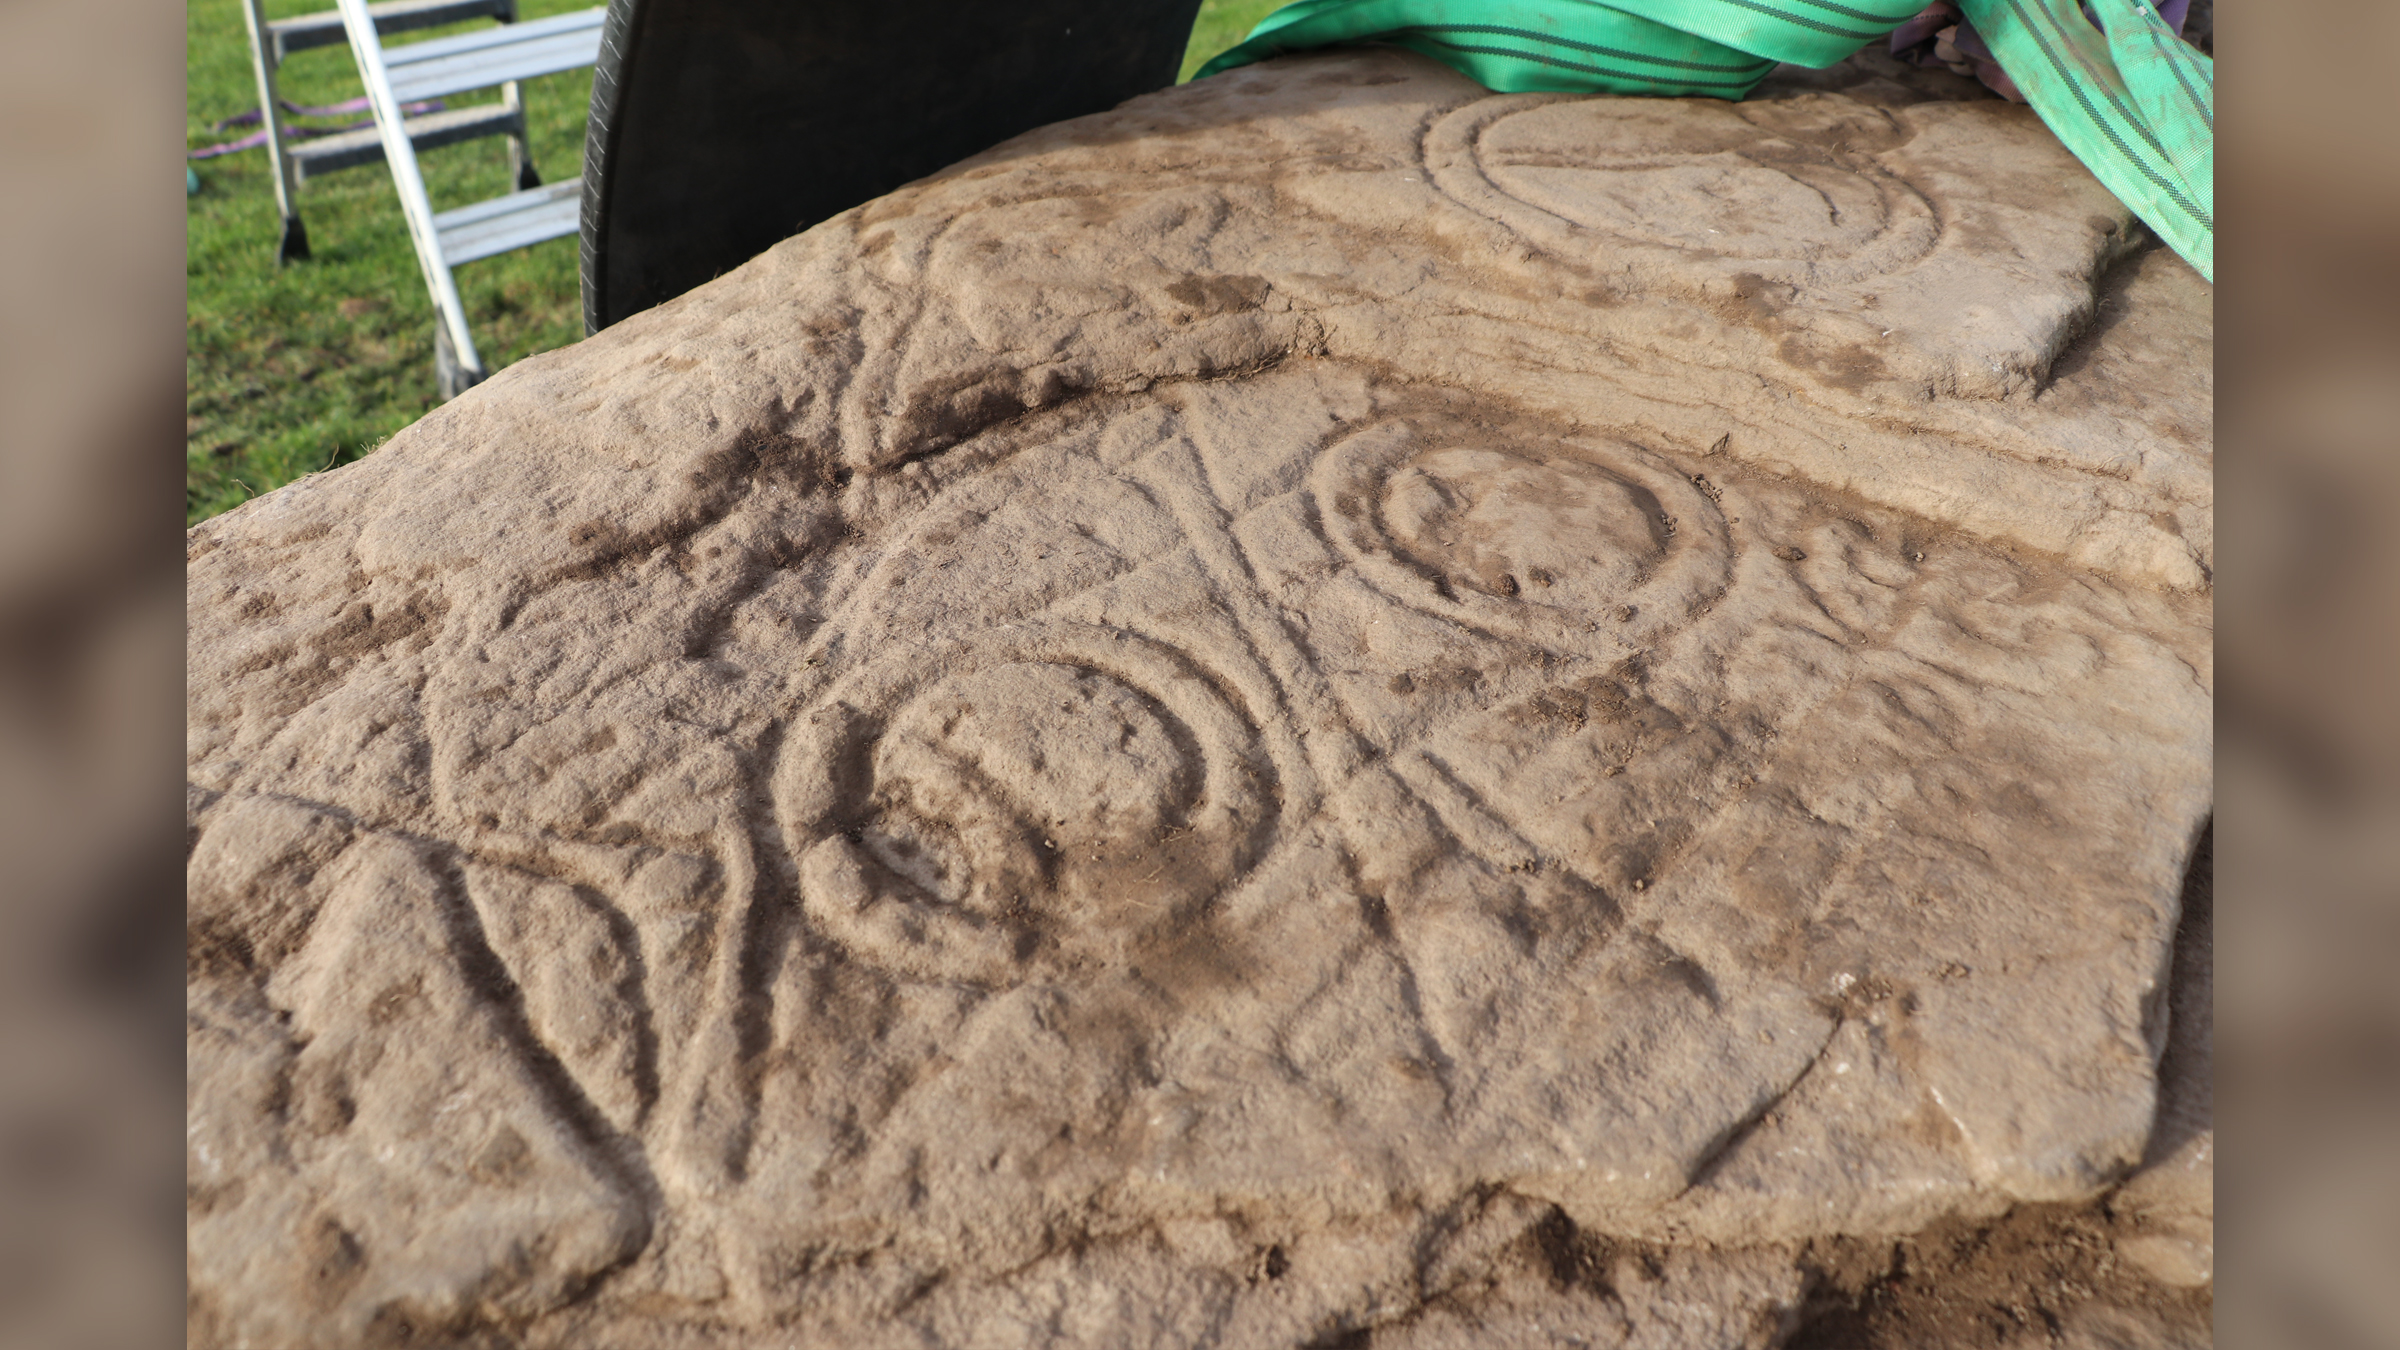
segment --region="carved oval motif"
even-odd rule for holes
[[[1369,583],[1399,602],[1499,636],[1531,639],[1568,652],[1611,648],[1617,641],[1656,642],[1727,585],[1731,557],[1722,515],[1683,474],[1633,445],[1582,439],[1526,444],[1475,427],[1393,420],[1337,442],[1319,461],[1311,483],[1326,534]]]
[[[1905,140],[1905,132],[1871,108],[1840,117],[1815,108],[1744,107],[1531,95],[1481,100],[1438,120],[1426,135],[1424,154],[1434,181],[1447,195],[1550,251],[1588,255],[1596,239],[1728,277],[1746,272],[1790,284],[1853,281],[1903,268],[1929,253],[1940,234],[1939,220],[1922,194],[1874,159],[1872,152]]]
[[[838,683],[789,733],[776,796],[810,920],[852,952],[903,977],[1007,983],[1038,962],[1110,960],[1151,933],[1191,921],[1260,855],[1272,826],[1271,772],[1253,729],[1203,671],[1185,656],[1141,637],[1069,624],[1006,630],[883,661]]]

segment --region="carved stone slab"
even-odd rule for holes
[[[775,1343],[1299,1345],[1352,1334],[1434,1345],[1572,1323],[1596,1344],[1740,1345],[1794,1324],[1810,1284],[1794,1250],[2102,1194],[2151,1147],[2183,872],[2210,806],[2208,295],[2021,108],[1933,100],[1864,66],[1742,103],[1494,97],[1415,57],[1370,51],[1257,66],[1031,135],[819,227],[683,299],[504,373],[353,466],[292,485],[192,532],[190,1265],[196,1343]]]

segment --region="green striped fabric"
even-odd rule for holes
[[[2107,34],[2096,31],[2070,0],[1958,0],[1962,9],[2039,116],[2118,198],[2199,271],[2213,281],[2213,62],[2173,34],[2150,7],[2135,0],[2092,0]]]
[[[1747,52],[1595,0],[1299,0],[1267,16],[1244,42],[1203,65],[1195,78],[1282,54],[1340,43],[1372,40],[1419,51],[1500,92],[1600,92],[1640,95],[1742,97],[1776,66],[1774,57]]]
[[[1919,0],[1344,0],[1297,0],[1270,15],[1240,44],[1201,67],[1199,77],[1291,52],[1348,42],[1375,41],[1419,51],[1500,92],[1593,92],[1633,95],[1742,98],[1780,62],[1819,68],[1836,63],[1915,16]],[[2142,0],[2091,0],[2106,32],[2094,28],[2074,0],[1956,0],[2038,114],[2103,183],[2204,275],[2213,278],[2213,65],[2174,35]]]
[[[1796,65],[1818,68],[1838,63],[1869,42],[1882,38],[1924,8],[1923,0],[1859,0],[1847,5],[1824,0],[1617,0],[1621,9],[1737,50]]]

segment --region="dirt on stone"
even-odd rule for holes
[[[1784,1350],[1909,1350],[1930,1346],[1993,1350],[2058,1344],[2196,1346],[2211,1344],[2211,1291],[2167,1288],[2117,1258],[2114,1231],[2103,1213],[2088,1205],[2028,1205],[1991,1220],[1948,1217],[1899,1240],[1819,1242],[1804,1257],[1820,1278]]]

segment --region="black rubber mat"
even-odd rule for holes
[[[810,225],[1033,127],[1102,110],[1174,81],[1200,0],[611,0],[594,86],[584,170],[581,279],[587,330],[594,331],[702,284]]]

